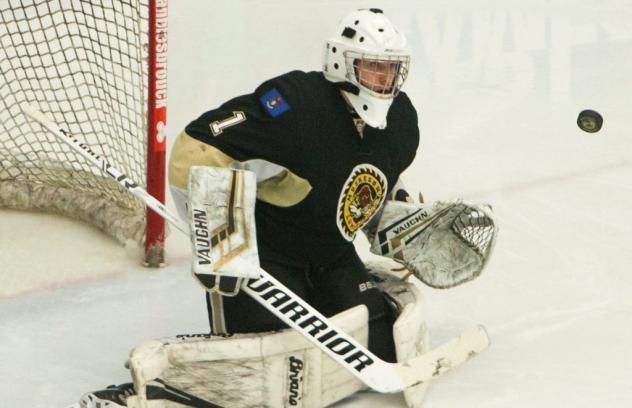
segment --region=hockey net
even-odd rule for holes
[[[131,178],[139,183],[158,199],[164,202],[164,132],[166,109],[166,0],[62,0],[53,2],[42,0],[10,0],[0,11],[0,207],[52,212],[89,222],[121,242],[132,240],[145,243],[147,264],[155,266],[161,263],[163,255],[164,222],[111,180],[23,114],[21,107],[25,102],[34,105]]]

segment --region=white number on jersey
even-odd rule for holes
[[[240,111],[233,111],[231,116],[223,120],[214,121],[210,123],[210,127],[212,132],[215,137],[223,133],[224,129],[229,128],[227,127],[233,126],[245,121],[246,119],[244,112]]]

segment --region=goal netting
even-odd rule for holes
[[[113,181],[103,176],[100,171],[23,114],[20,106],[27,102],[37,107],[142,186],[158,199],[164,202],[164,133],[166,102],[166,1],[140,0],[9,0],[0,10],[0,207],[52,212],[89,222],[121,242],[132,240],[145,243],[149,265],[162,262],[163,221],[153,213],[147,214],[144,206]]]

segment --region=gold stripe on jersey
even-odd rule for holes
[[[212,325],[211,329],[213,335],[224,335],[228,334],[225,321],[225,316],[223,304],[223,299],[221,295],[217,293],[213,292],[214,293],[208,293],[210,309],[211,309],[211,317]]]
[[[174,143],[171,153],[168,172],[170,185],[186,190],[188,186],[188,181],[190,169],[193,166],[229,167],[235,160],[216,148],[193,138],[183,131],[177,138]]]
[[[284,170],[276,176],[258,183],[257,194],[257,198],[268,203],[281,207],[289,207],[302,201],[309,193],[313,189],[308,181],[287,170]]]
[[[168,172],[170,185],[186,190],[188,186],[189,171],[192,166],[230,167],[236,160],[214,147],[191,137],[186,132],[182,132],[175,140],[171,153]],[[308,181],[287,170],[285,170],[275,176],[258,183],[257,188],[257,198],[267,203],[281,207],[289,207],[299,203],[308,195],[312,188]]]

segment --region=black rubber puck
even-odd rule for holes
[[[598,132],[601,128],[603,123],[603,119],[601,115],[597,112],[593,110],[584,110],[579,113],[577,120],[577,124],[579,128],[586,132],[590,133],[594,133]]]

